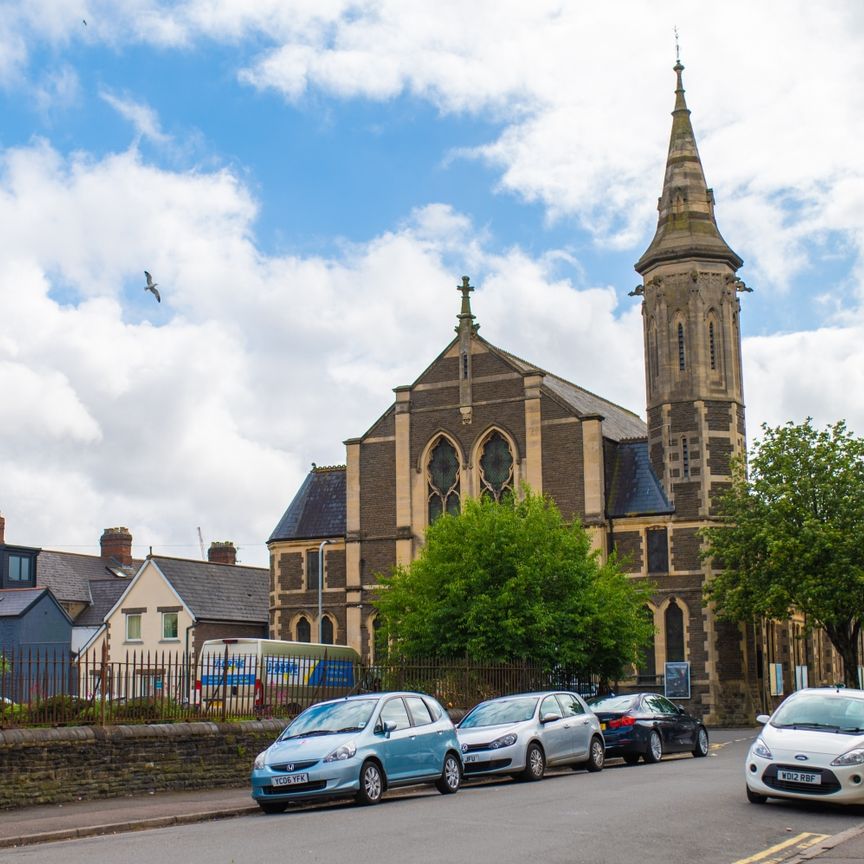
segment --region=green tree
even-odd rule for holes
[[[408,566],[397,566],[389,577],[380,577],[385,587],[377,603],[393,651],[400,657],[463,657],[496,662],[528,660],[551,667],[561,666],[583,673],[595,673],[607,680],[617,678],[650,638],[651,628],[641,611],[650,591],[647,585],[629,580],[613,558],[603,564],[582,525],[566,523],[552,500],[527,492],[521,501],[506,500],[500,504],[486,500],[467,500],[460,515],[443,515],[430,526],[420,556]]]
[[[714,556],[717,575],[706,585],[705,596],[716,603],[719,615],[730,620],[750,620],[760,617],[784,620],[797,611],[804,614],[808,628],[822,627],[842,658],[846,686],[857,686],[858,644],[864,610],[864,440],[849,433],[843,420],[821,431],[814,429],[809,418],[801,425],[789,423],[773,429],[763,425],[763,438],[754,442],[749,462],[749,476],[743,460],[736,463],[731,487],[719,502],[723,524],[703,530],[707,556]]]

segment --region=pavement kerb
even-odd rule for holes
[[[788,859],[783,859],[783,864],[804,864],[818,858],[826,852],[834,849],[842,844],[860,837],[864,837],[864,823],[827,838],[808,849]],[[864,845],[864,838],[861,844]]]
[[[259,811],[258,804],[253,804],[195,813],[188,813],[103,824],[35,833],[16,837],[0,838],[0,848],[7,848],[110,834],[174,826],[234,817]]]

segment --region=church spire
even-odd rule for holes
[[[677,78],[672,128],[663,188],[658,204],[659,217],[656,232],[651,244],[634,267],[642,275],[658,264],[693,258],[703,260],[724,261],[736,271],[743,262],[721,236],[715,220],[713,191],[707,186],[685,98],[682,73],[684,68],[679,59],[673,68]]]

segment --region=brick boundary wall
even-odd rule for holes
[[[248,783],[253,760],[257,754],[271,744],[286,724],[278,719],[229,724],[199,722],[133,726],[79,727],[0,730],[0,810],[77,800],[119,797],[163,791],[242,786]]]

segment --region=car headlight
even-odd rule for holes
[[[329,763],[346,760],[352,758],[356,753],[356,745],[353,741],[342,745],[337,748],[326,757],[323,761],[325,763]]]
[[[772,759],[773,755],[761,737],[757,739],[753,746],[752,753],[766,759]]]
[[[258,754],[255,759],[253,765],[254,769],[264,769],[266,762],[267,749]]]
[[[490,749],[498,749],[498,748],[510,746],[516,743],[517,739],[517,735],[513,733],[510,733],[492,741],[489,746]]]
[[[864,748],[860,747],[848,751],[832,761],[831,766],[848,766],[864,764]]]

